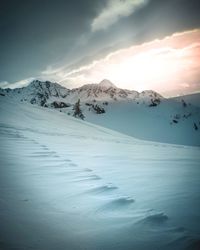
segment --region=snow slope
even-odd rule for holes
[[[191,94],[177,97],[171,98],[169,99],[173,100],[178,101],[184,100],[188,103],[192,104],[194,106],[200,107],[200,93],[194,93],[196,94]]]
[[[117,88],[114,84],[107,80],[104,80],[98,84],[90,84],[74,89],[70,90],[63,87],[58,84],[47,81],[43,82],[35,80],[28,86],[24,88],[11,90],[7,89],[0,89],[0,99],[10,98],[17,102],[26,104],[29,103],[54,109],[72,116],[74,112],[73,108],[75,103],[79,98],[81,101],[81,108],[85,117],[85,120],[132,136],[141,139],[170,143],[186,145],[200,146],[200,107],[197,105],[198,95],[192,95],[189,97],[182,97],[170,99],[165,99],[157,93],[150,90],[139,93],[135,91],[126,90]],[[97,114],[97,109],[95,110],[96,105],[106,113]]]
[[[183,102],[164,98],[158,106],[154,107],[150,107],[142,103],[123,101],[125,102],[113,102],[105,106],[100,103],[100,106],[104,107],[106,112],[100,115],[97,115],[93,112],[89,112],[86,106],[82,105],[82,109],[86,120],[93,123],[112,129],[137,138],[154,141],[177,144],[187,145],[200,146],[200,108],[190,105],[183,107],[182,103]],[[196,124],[197,128],[196,130],[194,124]]]
[[[85,249],[90,250],[111,249],[124,250],[130,249],[143,250],[168,249],[200,249],[200,228],[199,224],[200,198],[200,148],[143,141],[73,118],[62,113],[29,104],[25,105],[10,98],[0,98],[0,228],[0,249],[71,250]]]

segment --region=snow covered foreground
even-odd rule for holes
[[[87,249],[97,250],[128,249],[140,250],[171,249],[200,249],[200,185],[200,148],[157,143],[138,140],[122,134],[72,118],[60,112],[31,105],[24,105],[8,99],[1,99],[0,106],[0,249],[74,250]]]

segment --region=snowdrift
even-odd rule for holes
[[[65,250],[94,249],[124,249],[151,250],[160,249],[198,249],[200,245],[199,213],[200,209],[200,148],[144,141],[89,123],[73,118],[62,113],[29,104],[25,105],[16,101],[5,98],[0,98],[0,187],[1,191],[0,198],[0,249],[6,249]]]

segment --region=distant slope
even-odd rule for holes
[[[140,139],[163,142],[169,143],[200,146],[200,109],[191,105],[183,108],[182,102],[164,99],[157,107],[150,107],[142,103],[138,104],[135,102],[125,102],[109,103],[106,107],[106,112],[101,115],[97,115],[93,112],[88,112],[83,105],[83,112],[86,116],[86,120],[100,125]]]
[[[177,97],[169,98],[176,101],[186,100],[184,101],[187,103],[189,103],[194,106],[200,107],[200,93],[196,93],[194,94],[186,95]]]

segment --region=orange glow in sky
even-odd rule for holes
[[[190,90],[189,92],[200,91],[200,30],[194,30],[185,32],[174,34],[161,40],[156,40],[140,45],[134,46],[114,52],[106,56],[105,58],[69,72],[60,72],[62,78],[64,78],[64,81],[69,80],[75,84],[96,83],[106,78],[115,83],[118,87],[137,90],[140,91],[147,89],[151,89],[167,95],[171,93],[174,94],[181,94]]]

